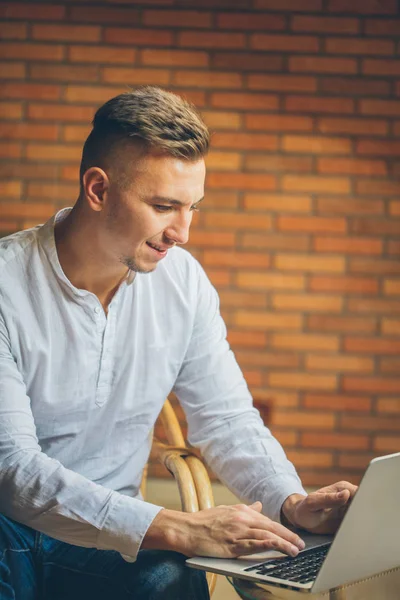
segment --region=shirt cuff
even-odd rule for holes
[[[287,497],[293,494],[301,494],[305,496],[308,495],[296,476],[290,477],[286,476],[274,485],[273,490],[268,493],[268,497],[263,498],[263,506],[267,507],[268,509],[264,514],[274,521],[281,523],[281,509]]]
[[[100,549],[112,550],[120,552],[124,559],[130,562],[135,562],[136,558],[144,537],[150,525],[155,517],[163,507],[159,506],[120,494],[114,493],[111,498],[110,507],[105,521],[97,539],[97,548]]]

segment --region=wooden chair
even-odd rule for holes
[[[181,502],[182,510],[186,512],[193,512],[214,506],[213,493],[208,473],[201,459],[187,447],[177,417],[169,400],[167,399],[160,414],[160,420],[167,439],[168,445],[154,438],[151,453],[151,459],[160,461],[175,478],[178,488]],[[245,580],[234,579],[233,583],[238,594],[243,600],[251,598],[255,600],[300,600],[304,599],[304,594],[262,585],[258,585]],[[346,600],[346,590],[349,590],[349,600],[355,597],[358,600],[374,600],[378,598],[387,600],[397,598],[397,590],[393,596],[388,594],[379,595],[367,581],[360,583],[369,587],[365,593],[361,590],[361,596],[358,591],[354,597],[352,588],[360,584],[353,584],[319,595],[310,595],[310,599],[321,600]],[[397,579],[389,581],[385,588],[398,590],[400,582],[400,570],[396,569],[389,573],[389,576],[394,575]],[[207,579],[211,596],[216,584],[216,574],[207,572]],[[145,498],[147,471],[147,467],[143,476],[141,488],[142,493]],[[370,579],[375,581],[386,576],[385,573]]]

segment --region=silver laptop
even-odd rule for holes
[[[188,566],[229,576],[251,580],[260,583],[313,593],[323,592],[379,573],[400,566],[400,453],[373,459],[366,470],[358,490],[334,538],[327,536],[319,536],[298,532],[306,544],[306,548],[293,559],[279,552],[272,551],[234,559],[224,559],[197,557],[186,560]]]

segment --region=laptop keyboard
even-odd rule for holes
[[[290,557],[267,561],[254,566],[248,567],[243,570],[247,572],[252,571],[258,574],[304,584],[314,581],[319,571],[331,544],[327,544],[304,551],[296,557],[292,558]]]

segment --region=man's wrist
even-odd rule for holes
[[[190,513],[186,513],[178,511],[166,509],[162,509],[156,516],[150,525],[143,539],[141,546],[142,549],[150,549],[169,550],[183,552],[187,543],[187,536],[185,535],[186,527]]]
[[[296,493],[289,495],[283,503],[281,509],[281,522],[284,526],[289,527],[297,527],[299,526],[297,522],[295,514],[296,512],[296,507],[306,496]]]

